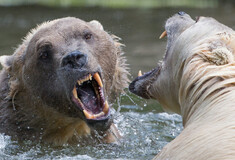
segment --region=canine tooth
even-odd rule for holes
[[[83,80],[88,81],[89,80],[89,76],[88,76]]]
[[[86,81],[86,77],[81,81],[84,82]]]
[[[78,99],[77,90],[76,92],[76,87],[74,87],[73,92],[74,97],[77,99]]]
[[[107,114],[109,110],[109,106],[107,101],[106,99],[105,104],[103,110],[104,113]]]
[[[161,39],[165,37],[166,35],[167,37],[167,32],[165,31],[160,35],[159,39]]]
[[[94,118],[97,118],[106,114],[104,112],[100,112],[100,113],[94,115]]]
[[[142,74],[141,70],[139,70],[138,74],[138,78],[140,76],[142,76]]]
[[[98,73],[95,73],[93,76],[94,78],[97,82],[100,87],[103,87],[103,85],[100,77]]]
[[[90,73],[89,75],[89,79],[92,80],[92,77]]]
[[[89,119],[94,119],[95,117],[96,116],[92,115],[85,110],[83,110],[83,112],[86,118]]]

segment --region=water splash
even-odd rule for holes
[[[0,150],[4,149],[10,139],[10,137],[9,136],[5,136],[2,134],[0,134]]]
[[[137,105],[137,103],[127,94],[124,95],[127,96],[131,102],[135,105]]]
[[[72,145],[74,146],[67,145],[57,148],[53,148],[46,146],[42,146],[38,144],[35,144],[29,141],[20,144],[17,142],[10,140],[10,137],[6,136],[0,134],[0,157],[4,157],[6,159],[58,159],[62,160],[79,159],[83,160],[112,159],[152,159],[162,148],[165,145],[172,140],[181,132],[182,128],[182,121],[180,116],[175,114],[160,113],[156,113],[147,111],[142,111],[140,106],[135,104],[134,100],[130,96],[126,96],[131,100],[134,105],[121,105],[121,99],[116,100],[118,106],[116,114],[114,109],[111,111],[114,116],[114,122],[117,126],[123,137],[120,141],[120,145],[114,144],[92,144],[87,143],[80,145]]]
[[[118,117],[114,121],[123,135],[123,137],[120,142],[120,145],[114,144],[107,144],[85,145],[76,145],[70,146],[68,145],[57,148],[53,148],[46,146],[44,146],[27,141],[22,144],[14,141],[10,140],[10,137],[6,136],[0,134],[0,157],[7,159],[59,159],[61,160],[80,159],[84,160],[103,159],[152,159],[162,148],[166,144],[173,139],[179,134],[182,128],[181,121],[181,117],[175,114],[171,115],[164,113],[145,113],[129,111],[130,112],[120,112]],[[128,108],[128,106],[121,106],[124,107]]]

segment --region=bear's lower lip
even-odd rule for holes
[[[101,78],[97,72],[93,75],[89,74],[83,78],[79,79],[73,89],[72,94],[72,100],[75,104],[83,113],[87,120],[103,120],[108,119],[110,113],[109,111],[109,107],[108,103],[105,99],[104,95],[104,91],[103,84]]]
[[[143,76],[141,72],[139,72],[138,77],[131,82],[129,86],[129,91],[143,98],[148,99],[152,98],[148,91],[151,86],[152,82],[156,80],[157,79],[161,69],[161,67],[159,64],[158,66],[150,71],[143,74]]]

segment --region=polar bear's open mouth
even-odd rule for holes
[[[96,71],[96,73],[92,75],[90,74],[81,79],[79,79],[73,89],[72,94],[72,99],[73,101],[84,114],[87,120],[103,120],[108,118],[109,114],[109,106],[107,101],[105,101],[103,85],[100,75]]]

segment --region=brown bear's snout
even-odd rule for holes
[[[67,67],[75,69],[81,69],[82,67],[86,65],[87,61],[87,55],[82,53],[79,51],[75,51],[71,52],[65,56],[62,60],[62,67]]]

